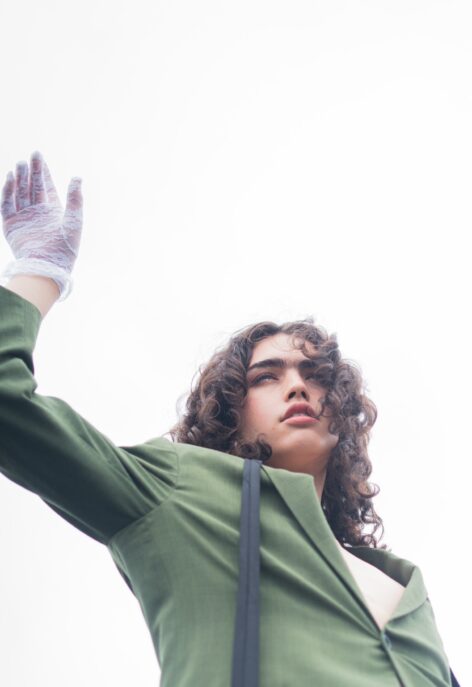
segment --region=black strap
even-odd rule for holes
[[[239,574],[236,621],[233,650],[232,680],[231,687],[258,687],[259,681],[259,614],[260,528],[259,508],[260,494],[260,467],[263,461],[252,459],[245,459],[244,464],[241,504],[240,527]]]
[[[232,679],[231,687],[259,687],[259,625],[260,609],[259,588],[260,566],[260,515],[259,511],[260,495],[260,469],[263,461],[252,459],[244,459],[240,522],[239,577],[236,619],[233,650]],[[459,683],[450,669],[452,687],[460,687]]]

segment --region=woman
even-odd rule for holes
[[[169,434],[135,446],[116,446],[60,398],[37,395],[32,356],[41,321],[56,300],[64,300],[70,292],[72,270],[78,253],[82,228],[82,198],[79,178],[69,184],[65,214],[46,164],[39,153],[33,153],[30,172],[27,163],[17,164],[16,178],[10,172],[2,193],[3,232],[16,259],[2,273],[11,279],[0,288],[0,469],[8,478],[40,496],[53,510],[87,535],[106,545],[123,579],[139,601],[161,667],[161,687],[235,687],[309,685],[364,687],[444,687],[455,684],[419,568],[379,545],[374,533],[383,525],[371,502],[378,490],[367,481],[372,470],[366,447],[376,417],[376,406],[364,395],[359,369],[341,357],[336,340],[310,319],[279,325],[265,321],[239,331],[208,361],[187,401],[186,412]],[[258,536],[260,602],[254,587],[246,587],[243,539]],[[248,464],[258,467],[257,519],[250,519],[241,498]],[[260,615],[256,635],[238,620]],[[365,523],[375,526],[370,534],[362,533]],[[249,522],[247,535],[239,528]]]

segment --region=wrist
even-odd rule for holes
[[[10,262],[0,274],[1,284],[5,285],[7,278],[12,278],[18,276],[26,276],[43,277],[53,281],[56,285],[59,291],[59,300],[61,301],[68,297],[72,289],[72,280],[70,272],[66,269],[55,263],[45,259],[23,257]]]
[[[59,287],[53,279],[48,277],[33,275],[15,275],[4,287],[8,289],[27,300],[38,308],[43,318],[58,299],[60,295]]]

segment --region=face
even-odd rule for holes
[[[330,409],[326,406],[322,417],[320,401],[328,390],[319,384],[316,375],[316,369],[304,368],[298,364],[309,359],[303,352],[295,348],[293,337],[282,333],[264,339],[255,345],[248,368],[248,392],[242,411],[242,433],[245,439],[253,442],[259,434],[272,446],[272,457],[266,462],[267,466],[282,468],[296,472],[303,472],[314,476],[317,494],[321,498],[329,455],[338,442],[338,435],[330,434],[328,427],[332,417]],[[288,408],[295,403],[308,403],[319,420],[310,421],[302,418],[283,419]],[[281,358],[285,363],[285,367],[267,366],[250,369],[256,363],[273,358]],[[307,347],[310,354],[316,354],[317,350],[311,343],[307,342]]]

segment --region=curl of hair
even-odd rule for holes
[[[316,347],[317,373],[326,393],[321,402],[321,415],[327,406],[330,410],[329,432],[339,435],[338,442],[330,454],[322,496],[321,505],[332,532],[341,544],[387,549],[387,544],[379,546],[378,541],[383,537],[384,529],[382,520],[375,510],[372,500],[380,491],[379,486],[367,480],[373,469],[367,450],[371,430],[377,418],[377,407],[366,395],[360,370],[355,362],[341,357],[336,334],[329,334],[321,325],[315,325],[313,317],[278,325],[267,320],[239,330],[200,368],[186,400],[184,411],[179,420],[168,432],[173,441],[201,446],[246,458],[267,461],[273,453],[269,443],[259,436],[255,441],[245,441],[240,432],[242,406],[248,392],[247,371],[255,345],[265,338],[280,333],[290,335],[294,346],[308,357],[313,357],[304,342],[309,342]],[[370,533],[363,533],[364,525],[373,526]],[[375,534],[380,527],[382,533],[377,540]]]

